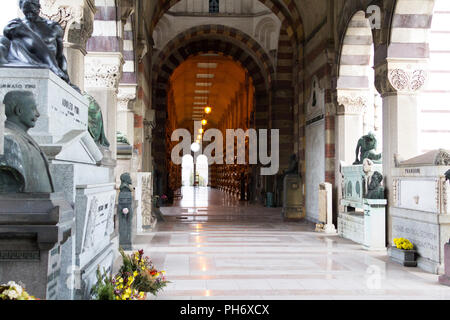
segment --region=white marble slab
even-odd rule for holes
[[[325,123],[323,119],[306,127],[306,183],[305,181],[306,189],[306,213],[307,219],[315,222],[319,222],[318,211],[319,213],[319,185],[325,181]]]

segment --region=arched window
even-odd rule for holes
[[[209,0],[209,13],[219,13],[219,0]]]

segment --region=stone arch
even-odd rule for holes
[[[153,32],[153,36],[156,48],[161,48],[164,44],[165,39],[168,39],[168,35],[170,28],[171,27],[170,22],[167,18],[163,16],[160,20],[157,26],[156,25]]]
[[[300,14],[296,5],[294,1],[290,1],[286,3],[288,1],[276,0],[258,0],[272,11],[280,20],[282,24],[286,26],[287,33],[292,41],[296,41],[299,43],[303,40],[304,36],[303,23]],[[152,18],[152,22],[151,31],[155,28],[158,22],[165,13],[173,6],[181,0],[173,0],[167,1],[159,0],[155,10]],[[287,4],[283,4],[283,2]]]
[[[430,54],[429,49],[429,30],[431,26],[435,2],[434,0],[421,0],[412,2],[407,0],[397,0],[395,6],[392,19],[389,39],[388,56],[390,58],[423,59],[428,58]]]
[[[203,26],[197,26],[183,32],[178,35],[165,46],[156,56],[153,63],[153,84],[157,84],[159,78],[168,80],[170,74],[174,71],[173,64],[174,61],[178,62],[185,58],[181,52],[176,58],[169,59],[172,55],[186,44],[195,40],[205,41],[205,39],[212,40],[222,40],[227,44],[227,48],[224,53],[228,52],[233,48],[240,48],[245,55],[236,60],[240,61],[249,71],[258,68],[265,71],[264,73],[260,72],[258,76],[254,78],[255,86],[264,86],[265,91],[269,89],[275,74],[275,70],[270,57],[266,52],[253,38],[239,30],[221,25],[205,25]],[[170,67],[164,65],[169,61]],[[249,65],[249,60],[254,63]]]
[[[156,127],[153,132],[152,156],[159,167],[164,168],[166,159],[165,130],[165,122],[167,115],[167,85],[172,74],[179,65],[190,57],[204,53],[218,53],[230,57],[246,69],[254,81],[256,108],[254,118],[255,128],[269,128],[270,96],[270,91],[275,72],[271,59],[261,46],[249,36],[235,29],[218,25],[207,25],[193,28],[180,34],[167,44],[163,50],[155,55],[152,71],[152,99],[156,113]]]
[[[272,35],[274,35],[277,31],[277,26],[275,22],[272,18],[267,17],[262,19],[257,23],[255,30],[255,38],[259,40],[261,44],[263,44],[269,53],[273,48],[274,50],[273,40],[274,40]]]

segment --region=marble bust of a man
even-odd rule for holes
[[[40,17],[40,0],[20,0],[19,5],[24,14],[24,18],[17,18],[9,22],[4,29],[4,37],[0,37],[0,65],[9,66],[28,66],[48,68],[52,71],[59,77],[70,84],[70,80],[67,70],[67,61],[63,53],[63,30],[59,24],[53,21]]]
[[[29,129],[33,128],[40,115],[32,92],[28,91],[11,91],[5,95],[4,101],[6,118],[4,137],[4,155],[0,156],[0,193],[53,193],[54,189],[49,169],[48,160],[38,145],[28,133]]]

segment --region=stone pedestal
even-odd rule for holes
[[[321,232],[325,232],[327,234],[336,234],[336,229],[332,221],[333,217],[332,189],[332,185],[329,183],[322,183],[319,187],[319,198],[318,202],[319,212],[319,222],[324,223],[316,225],[316,230]]]
[[[118,206],[118,211],[117,211],[119,223],[119,244],[122,249],[127,250],[132,250],[132,245],[134,230],[134,204],[133,197],[131,192],[126,192],[122,191],[119,195]]]
[[[355,165],[341,168],[344,179],[342,188],[343,190],[342,199],[340,204],[345,210],[339,212],[338,221],[338,234],[342,237],[353,241],[363,245],[363,249],[373,251],[386,251],[386,210],[387,200],[383,199],[378,200],[366,199],[367,188],[369,176],[364,171],[363,165]],[[381,171],[382,164],[374,164],[370,172]]]
[[[301,177],[297,174],[289,174],[284,177],[283,208],[282,212],[285,220],[300,220],[305,218],[304,210],[304,206]]]
[[[50,300],[65,299],[70,286],[61,275],[61,271],[74,263],[69,257],[62,255],[67,248],[66,243],[71,244],[74,215],[73,210],[62,194],[12,194],[10,195],[0,195],[0,283],[6,283],[10,281],[21,282],[25,285],[28,292],[38,298]]]
[[[445,274],[440,276],[439,278],[439,282],[444,285],[449,286],[450,286],[450,243],[446,243],[444,247],[444,252],[445,270]]]
[[[386,210],[387,200],[383,199],[382,200],[378,200],[364,199],[364,236],[363,245],[364,249],[371,251],[382,251],[386,250]]]

